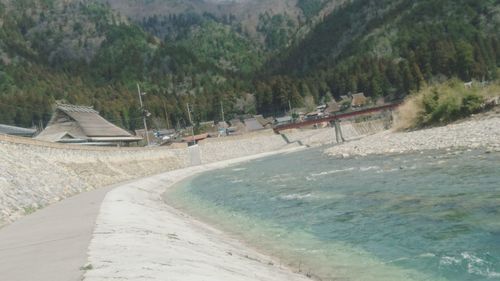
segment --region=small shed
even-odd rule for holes
[[[289,124],[293,122],[293,120],[292,116],[285,116],[283,117],[279,117],[275,119],[275,125],[279,126],[280,125],[284,125]]]
[[[98,145],[111,146],[141,141],[142,138],[134,136],[127,131],[113,124],[100,116],[98,112],[91,107],[85,106],[80,106],[65,104],[58,104],[47,126],[35,139],[52,142],[69,143],[81,143],[91,145]]]

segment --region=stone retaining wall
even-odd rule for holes
[[[192,149],[159,147],[151,148],[117,148],[80,146],[43,142],[31,139],[0,135],[0,226],[11,222],[20,217],[63,199],[85,191],[129,180],[190,166],[193,160]],[[202,164],[273,151],[294,146],[286,143],[281,136],[270,134],[266,132],[245,137],[241,136],[208,140],[199,144],[200,160]]]
[[[279,150],[296,146],[300,144],[289,144],[279,135],[273,134],[268,134],[254,135],[253,137],[245,138],[238,138],[230,142],[231,138],[213,139],[209,141],[200,143],[201,163],[204,164],[252,155]]]
[[[185,147],[122,148],[92,147],[43,142],[31,139],[0,135],[0,226],[13,221],[19,217],[63,199],[85,191],[129,180],[182,168],[195,164],[204,164],[284,149],[304,145],[312,146],[332,143],[335,138],[333,128],[299,131],[287,133],[289,144],[282,136],[274,134],[271,129],[245,135],[210,139],[201,142],[196,150]],[[367,125],[344,123],[342,127],[348,137],[358,137],[363,133],[367,133],[380,128],[375,125]]]
[[[28,139],[16,138],[1,136],[0,141],[0,225],[11,222],[21,216],[58,201],[81,192],[116,183],[179,168],[185,167],[189,164],[186,150],[178,149],[148,149],[128,148],[124,149],[110,148],[78,147],[39,142]]]

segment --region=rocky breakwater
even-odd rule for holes
[[[375,134],[356,141],[348,142],[328,149],[325,153],[335,156],[346,157],[354,155],[358,155],[400,153],[423,150],[444,149],[471,149],[482,148],[492,151],[500,151],[500,114],[494,113],[485,115],[474,117],[464,121],[451,124],[446,126],[408,132],[402,132],[386,131]]]
[[[126,148],[121,149],[113,148],[92,148],[44,143],[31,140],[2,136],[0,138],[0,226],[13,221],[19,217],[33,212],[38,209],[79,193],[101,187],[124,181],[188,166],[188,159],[186,150],[180,149],[166,149],[162,148],[148,149]]]

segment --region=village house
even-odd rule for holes
[[[322,110],[317,110],[306,114],[305,119],[306,120],[313,120],[321,118],[325,115],[324,114]]]
[[[43,141],[65,143],[73,143],[89,145],[108,146],[118,146],[134,142],[138,142],[143,139],[133,135],[127,131],[111,123],[98,114],[100,113],[91,107],[85,106],[80,106],[65,104],[58,104],[46,128],[38,135],[35,138]]]
[[[325,109],[324,108],[324,113],[328,115],[333,114],[340,111],[341,109],[340,105],[333,99],[332,101],[328,102]]]
[[[366,105],[368,101],[369,100],[365,97],[364,93],[356,93],[358,94],[353,94],[352,97],[351,107],[355,108],[358,107],[362,107]]]

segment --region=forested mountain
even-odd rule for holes
[[[245,0],[235,1],[197,0],[0,0],[0,122],[24,126],[47,122],[55,100],[64,100],[71,103],[93,105],[112,121],[129,129],[140,127],[141,112],[138,107],[136,83],[140,83],[148,94],[145,98],[146,107],[152,114],[151,123],[152,127],[163,127],[167,118],[173,126],[187,124],[186,103],[194,104],[195,121],[219,119],[221,101],[228,115],[251,113],[276,114],[288,108],[288,100],[295,107],[310,106],[350,92],[362,91],[371,96],[399,98],[417,89],[423,84],[456,76],[464,80],[491,80],[497,78],[500,61],[500,0],[383,0],[379,1],[361,0]]]
[[[273,92],[275,98],[283,94],[273,89],[278,84],[288,80],[303,94],[311,93],[316,100],[329,92],[338,97],[349,92],[364,92],[370,96],[383,96],[391,98],[400,98],[418,89],[425,83],[457,77],[464,81],[477,80],[492,80],[497,78],[500,64],[500,1],[496,0],[475,1],[471,0],[382,0],[378,1],[356,0],[341,7],[327,17],[302,41],[270,60],[261,77],[261,81],[271,78],[260,85],[263,90],[256,93]],[[264,110],[269,108],[271,99],[264,96],[258,108]]]
[[[156,23],[168,24],[173,17],[180,16],[188,19],[191,24],[199,22],[199,17],[211,18],[233,27],[240,33],[260,43],[267,43],[268,47],[275,48],[278,42],[280,47],[289,42],[280,42],[280,40],[290,40],[299,28],[319,17],[331,12],[333,8],[347,0],[240,0],[236,1],[232,0],[142,0],[100,0],[101,2],[108,3],[112,9],[136,22],[151,19]]]
[[[146,106],[157,120],[166,120],[165,111],[173,124],[186,125],[185,103],[189,102],[195,105],[196,120],[206,120],[219,115],[220,101],[227,103],[227,111],[231,114],[231,109],[251,86],[250,79],[241,78],[258,68],[263,61],[258,49],[252,41],[230,30],[225,26],[213,20],[207,20],[181,39],[171,42],[166,42],[145,31],[142,26],[116,14],[106,5],[93,1],[82,1],[32,0],[28,1],[4,1],[0,9],[1,20],[0,41],[0,122],[25,126],[47,122],[55,100],[65,100],[72,103],[93,105],[112,121],[130,129],[135,129],[140,122],[141,114],[138,107],[136,83],[140,82],[149,95],[145,98]],[[213,40],[208,40],[207,36],[212,36]]]

